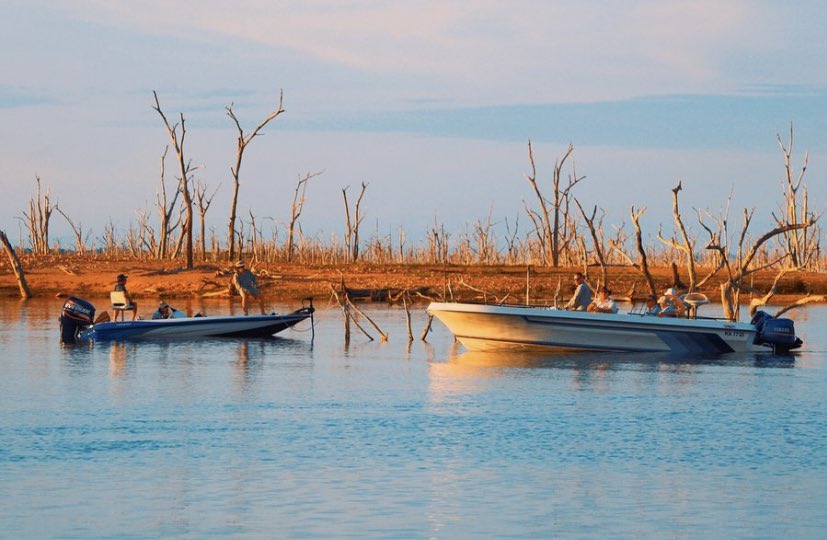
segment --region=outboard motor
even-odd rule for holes
[[[92,304],[82,299],[74,297],[69,297],[62,307],[60,318],[61,341],[64,343],[74,343],[78,338],[79,333],[94,322],[95,308]]]
[[[794,322],[788,318],[779,318],[773,317],[762,311],[757,311],[753,317],[751,322],[756,328],[756,343],[770,347],[777,353],[786,353],[801,346],[803,342],[800,338],[796,337],[794,327]]]

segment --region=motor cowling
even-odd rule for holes
[[[73,297],[69,297],[63,305],[59,319],[60,323],[61,341],[64,343],[72,343],[76,341],[80,332],[87,327],[94,323],[95,309],[94,305],[89,302],[79,298]]]
[[[802,340],[795,335],[794,322],[788,318],[777,318],[769,315],[762,311],[758,311],[752,319],[752,323],[756,328],[756,338],[758,343],[772,347],[776,352],[787,352],[802,346]]]

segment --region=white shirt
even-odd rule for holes
[[[610,298],[606,298],[605,300],[596,299],[594,302],[595,311],[603,312],[618,313],[618,308],[614,300]]]

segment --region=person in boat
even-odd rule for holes
[[[234,270],[234,274],[232,280],[232,284],[240,295],[242,302],[242,310],[244,315],[248,315],[248,301],[250,297],[256,299],[259,305],[261,314],[265,315],[264,301],[257,284],[257,278],[251,271],[247,269],[243,260],[239,260],[235,265]]]
[[[574,274],[575,290],[573,295],[564,308],[571,310],[587,310],[592,302],[592,296],[591,291],[582,273],[578,272]]]
[[[126,287],[127,276],[123,274],[119,274],[116,279],[116,283],[113,290],[123,292],[128,305],[123,308],[123,311],[132,311],[132,320],[136,320],[138,308],[137,304],[131,297]]]
[[[162,300],[159,304],[158,309],[152,314],[151,318],[154,320],[162,319],[183,318],[187,317],[185,313],[172,307],[167,303]]]
[[[597,292],[597,296],[593,302],[588,306],[587,310],[591,312],[615,314],[618,312],[618,308],[614,300],[610,298],[611,291],[606,286],[600,286]]]
[[[658,301],[658,297],[655,295],[649,295],[646,300],[644,311],[645,316],[646,315],[658,316],[662,309]]]
[[[659,303],[661,308],[658,314],[661,317],[681,317],[685,316],[686,310],[686,306],[680,298],[676,289],[674,288],[669,288],[664,294]]]

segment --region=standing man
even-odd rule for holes
[[[258,288],[257,280],[254,274],[246,268],[244,261],[240,260],[235,264],[234,273],[232,280],[233,285],[241,296],[242,302],[242,310],[244,315],[248,315],[248,297],[254,297],[258,302],[262,316],[266,314],[263,299]]]
[[[121,274],[116,277],[117,281],[113,291],[118,291],[123,292],[126,302],[125,306],[119,310],[114,311],[116,319],[118,311],[121,311],[121,317],[123,320],[123,311],[132,311],[132,320],[137,319],[137,304],[132,299],[126,288],[127,275]]]
[[[564,307],[566,309],[582,311],[587,310],[592,300],[591,290],[586,282],[582,273],[578,272],[574,274],[575,290],[573,295],[569,301]]]

